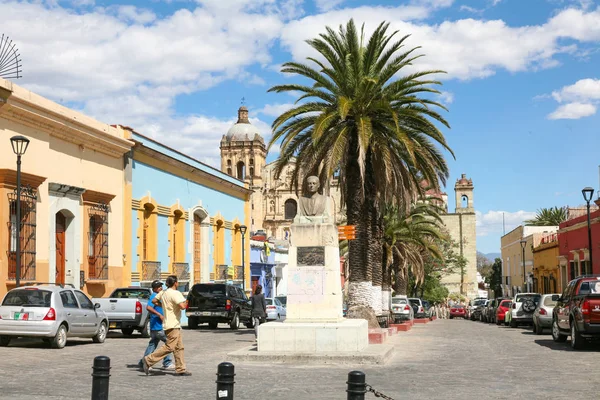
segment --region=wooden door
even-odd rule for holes
[[[55,282],[58,284],[65,284],[65,242],[66,220],[65,216],[60,212],[56,214],[55,243],[56,241],[56,271]]]
[[[194,271],[194,283],[198,283],[201,282],[201,220],[199,216],[194,214],[194,255],[193,259]]]

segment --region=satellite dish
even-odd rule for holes
[[[17,79],[22,77],[22,66],[20,56],[16,47],[16,44],[8,37],[3,34],[0,38],[0,77],[6,79]]]

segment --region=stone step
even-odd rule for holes
[[[405,332],[409,331],[412,327],[412,324],[405,322],[406,323],[396,324],[392,324],[389,326],[395,327],[397,330],[397,332]]]
[[[384,329],[369,329],[369,344],[382,344],[386,342],[388,335],[388,330]]]

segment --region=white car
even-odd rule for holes
[[[398,295],[392,298],[392,312],[395,322],[399,322],[414,319],[414,312],[412,308],[406,295]]]
[[[519,293],[515,295],[512,304],[511,313],[510,328],[516,328],[520,324],[533,324],[533,314],[541,298],[540,293]]]
[[[285,320],[286,316],[286,309],[283,305],[278,298],[272,299],[274,298],[265,298],[267,315],[267,321],[281,321]]]

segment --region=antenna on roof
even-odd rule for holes
[[[8,37],[3,34],[0,38],[0,77],[7,79],[17,79],[22,77],[22,66],[20,56],[16,47],[16,44]]]

